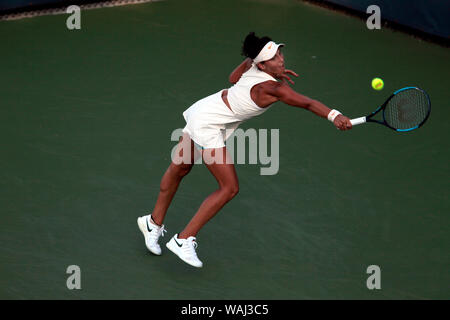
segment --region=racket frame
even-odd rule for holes
[[[396,91],[380,106],[374,111],[367,116],[354,119],[352,119],[352,125],[356,125],[361,124],[365,122],[373,122],[381,124],[395,131],[400,132],[406,132],[414,130],[420,127],[425,123],[429,116],[431,112],[431,101],[427,93],[422,89],[418,87],[408,86],[410,87],[405,87],[400,89]],[[389,101],[397,94],[401,92],[407,90],[412,89],[419,90],[424,93],[428,101],[429,108],[426,116],[423,121],[419,124],[411,128],[403,129],[397,129],[391,126],[386,122],[385,113],[385,109]],[[382,113],[383,121],[372,119],[378,112],[383,111]]]

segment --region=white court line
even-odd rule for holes
[[[66,6],[61,8],[52,8],[40,10],[33,10],[25,12],[10,14],[0,15],[0,21],[5,20],[14,20],[39,16],[47,15],[51,15],[66,14]],[[103,1],[98,3],[84,4],[78,6],[83,10],[95,9],[109,7],[121,6],[133,4],[140,4],[150,2],[164,1],[162,0],[115,0],[111,1]]]

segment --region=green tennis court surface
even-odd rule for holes
[[[361,20],[296,1],[193,1],[168,1],[82,11],[80,31],[69,31],[66,27],[67,14],[0,22],[1,51],[0,106],[1,157],[0,292],[1,299],[449,299],[449,166],[448,118],[450,50],[388,29],[369,31]],[[431,117],[422,129],[403,135],[371,123],[340,133],[330,123],[310,113],[278,103],[263,115],[243,124],[242,129],[280,129],[280,167],[278,175],[260,176],[260,165],[237,165],[241,192],[198,234],[198,255],[206,266],[199,270],[187,266],[166,249],[160,258],[148,253],[135,219],[153,208],[159,189],[159,182],[170,160],[172,130],[185,126],[181,113],[195,101],[228,86],[228,75],[242,60],[240,53],[241,41],[250,30],[283,43],[286,66],[300,74],[293,88],[353,118],[363,116],[385,101],[392,92],[406,85],[420,86],[429,93],[432,103]],[[162,243],[184,227],[205,197],[216,188],[216,181],[204,166],[196,166],[180,187],[164,221],[168,232]],[[381,269],[381,290],[368,290],[366,267],[377,264]],[[81,269],[81,290],[67,290],[67,266],[78,265]],[[377,76],[383,78],[386,87],[379,93],[370,88],[370,80]]]

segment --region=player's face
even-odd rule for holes
[[[264,62],[264,71],[269,72],[267,73],[273,74],[277,76],[283,74],[285,70],[284,56],[279,47],[277,51],[277,52],[273,58]]]

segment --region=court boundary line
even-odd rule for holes
[[[60,5],[47,8],[44,9],[40,8],[33,9],[19,12],[2,14],[0,12],[0,21],[9,21],[35,17],[39,16],[52,15],[67,14],[66,10],[70,5]],[[82,4],[78,5],[81,10],[87,10],[104,8],[122,6],[135,4],[139,4],[164,1],[165,0],[108,0],[106,1],[101,1],[92,3]]]

